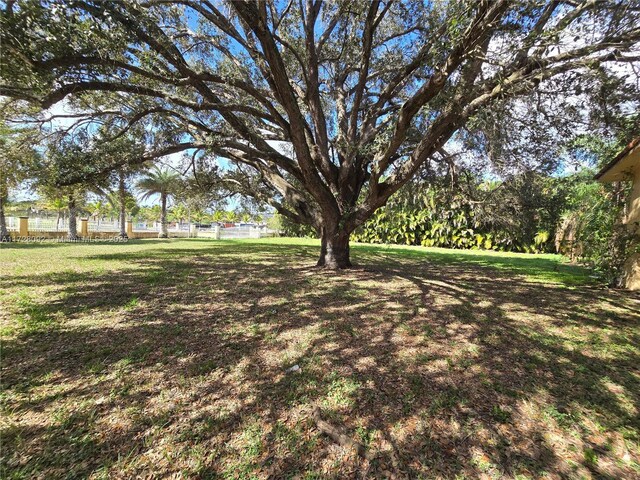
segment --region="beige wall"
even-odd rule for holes
[[[22,235],[18,232],[13,231],[9,232],[13,239],[21,240],[19,236],[26,237],[30,237],[32,242],[40,238],[45,239],[63,239],[67,237],[68,233],[63,231],[53,232],[41,231],[35,232],[31,232],[27,235]],[[112,239],[120,234],[116,232],[90,232],[84,239],[101,239],[105,240]],[[148,231],[150,232],[134,232],[128,237],[131,239],[158,238],[158,232]],[[189,234],[186,232],[169,232],[169,237],[175,237],[186,238]]]
[[[626,222],[629,228],[635,235],[635,243],[640,242],[640,165],[634,171],[633,185],[629,201],[628,212]],[[622,276],[622,285],[629,290],[640,290],[640,254],[636,253],[627,259],[624,266]]]
[[[627,223],[634,224],[640,222],[640,165],[635,170],[632,190],[630,199],[629,204],[629,209],[627,219]]]
[[[628,258],[624,265],[622,276],[622,284],[624,288],[631,290],[640,290],[640,254],[637,253]]]

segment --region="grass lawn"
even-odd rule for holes
[[[125,244],[21,244],[0,246],[0,320],[2,327],[1,478],[301,478],[599,478],[628,479],[640,477],[640,297],[591,285],[587,273],[553,255],[506,254],[418,248],[353,245],[352,258],[358,268],[335,273],[312,268],[319,250],[317,242],[302,240],[221,241],[195,240],[136,240]],[[366,447],[368,460],[320,433],[311,413],[318,406],[323,419]],[[285,371],[296,363],[302,368],[294,373]]]

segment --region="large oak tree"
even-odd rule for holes
[[[639,60],[640,3],[629,0],[511,0],[357,1],[285,0],[220,2],[213,0],[67,0],[61,1],[5,0],[2,10],[2,48],[0,94],[48,108],[64,99],[81,106],[83,115],[118,117],[124,130],[146,121],[156,149],[153,154],[186,151],[224,158],[255,171],[253,193],[295,221],[314,226],[321,234],[322,248],[319,265],[335,268],[349,267],[349,234],[430,161],[446,158],[445,146],[455,133],[487,120],[486,112],[499,105],[508,111],[511,100],[542,91],[549,97],[579,93],[610,72],[606,65],[628,65]]]

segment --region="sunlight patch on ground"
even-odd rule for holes
[[[3,447],[2,474],[9,478],[71,476],[91,478],[145,475],[225,478],[342,477],[362,470],[381,477],[400,470],[410,477],[538,478],[546,472],[575,478],[605,476],[628,479],[640,475],[638,414],[640,385],[639,316],[637,299],[630,294],[589,286],[583,270],[563,263],[561,257],[363,245],[352,246],[357,269],[335,273],[312,268],[319,245],[310,240],[212,241],[197,240],[133,241],[126,244],[12,245],[0,251],[0,260],[9,267],[0,282],[3,344],[2,427]],[[310,415],[317,404],[325,418],[376,454],[374,460],[364,460],[320,433]]]

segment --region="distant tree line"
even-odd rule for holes
[[[257,213],[264,210],[258,204],[243,198],[232,212],[225,211],[226,199],[239,193],[226,187],[216,169],[197,170],[188,155],[175,166],[162,165],[161,158],[145,157],[143,138],[135,129],[117,136],[109,124],[92,123],[85,128],[71,131],[51,130],[6,119],[7,105],[0,103],[5,118],[0,117],[0,210],[0,238],[4,241],[12,240],[7,228],[6,217],[8,213],[29,214],[55,214],[57,229],[61,220],[66,220],[69,240],[78,239],[78,226],[76,220],[80,215],[90,217],[99,222],[106,218],[117,219],[120,237],[127,237],[126,220],[133,220],[160,223],[159,237],[168,237],[168,221],[203,222],[253,220]],[[9,197],[19,191],[35,193],[38,198],[37,202],[23,202],[12,206]],[[105,163],[112,164],[121,161],[117,167],[94,171],[95,164]],[[141,206],[139,201],[157,201],[157,205],[149,207]]]

